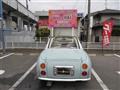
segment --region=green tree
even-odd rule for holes
[[[48,37],[50,34],[50,29],[46,28],[39,28],[41,29],[37,29],[35,33],[35,37],[37,38],[38,41],[40,38],[41,37]]]

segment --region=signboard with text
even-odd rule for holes
[[[49,27],[77,27],[77,10],[50,10],[49,13]]]
[[[104,47],[105,46],[109,46],[110,42],[110,38],[112,31],[113,25],[113,21],[105,21],[103,22],[103,26],[102,39],[102,46]]]

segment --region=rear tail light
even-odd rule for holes
[[[86,64],[82,64],[82,68],[85,69],[89,68],[88,67],[88,65]]]
[[[82,76],[86,76],[87,74],[86,70],[85,72],[84,70],[82,73]]]
[[[46,74],[46,72],[45,71],[41,71],[41,75],[45,76]]]
[[[46,66],[43,62],[40,66],[41,69],[45,69]]]

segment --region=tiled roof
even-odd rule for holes
[[[120,10],[107,9],[100,11],[98,11],[90,14],[93,16],[99,14],[120,14]]]

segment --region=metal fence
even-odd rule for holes
[[[44,49],[46,45],[47,42],[46,42],[40,41],[42,42],[5,42],[5,48],[8,49],[22,48],[35,49]],[[97,50],[101,49],[116,50],[120,50],[120,42],[111,42],[109,46],[107,47],[102,48],[102,47],[101,43],[91,42],[83,42],[81,43],[83,48],[86,49],[99,49]],[[0,41],[0,49],[2,49],[2,44]]]
[[[31,49],[44,49],[46,44],[46,43],[41,42],[43,43],[36,42],[32,43],[33,42],[6,42],[5,44],[5,48],[8,49],[22,48]],[[0,49],[2,49],[2,44],[0,44]]]
[[[82,45],[84,49],[105,49],[116,50],[120,50],[120,42],[111,42],[110,45],[102,48],[102,43],[100,42],[82,42]]]

